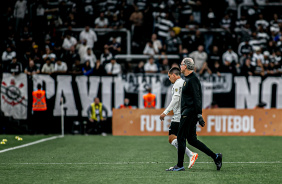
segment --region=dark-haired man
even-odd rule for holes
[[[166,115],[167,115],[172,109],[174,114],[172,118],[171,124],[169,128],[169,143],[178,149],[177,135],[181,116],[181,111],[180,107],[181,103],[181,97],[182,89],[184,81],[181,77],[181,73],[179,68],[174,67],[169,70],[168,75],[169,79],[173,85],[172,90],[172,99],[169,105],[165,110],[160,116],[160,119],[163,120]],[[185,154],[189,157],[190,161],[188,168],[191,169],[194,164],[197,158],[198,158],[198,154],[191,151],[186,147],[185,150]]]
[[[216,164],[217,170],[220,170],[222,166],[222,154],[220,153],[217,154],[210,150],[207,146],[197,139],[196,128],[197,121],[203,127],[206,125],[202,116],[202,95],[201,84],[194,72],[195,64],[192,58],[184,58],[181,63],[180,68],[181,66],[181,73],[183,73],[185,77],[185,81],[183,84],[181,99],[181,118],[180,122],[177,136],[178,146],[178,164],[166,170],[171,171],[183,171],[185,170],[183,166],[185,149],[186,147],[186,138],[189,144],[196,148],[200,150],[212,158]]]

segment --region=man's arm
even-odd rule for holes
[[[91,119],[92,107],[90,105],[87,110],[87,113],[89,121],[93,122],[93,119]]]
[[[164,118],[175,106],[180,99],[180,96],[176,95],[173,95],[172,99],[169,105],[161,115],[160,118],[160,120],[164,120]]]
[[[196,114],[202,114],[202,103],[200,87],[195,79],[193,79],[189,81],[190,85],[189,89],[191,90],[193,97],[193,101],[195,109]]]

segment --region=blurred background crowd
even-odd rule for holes
[[[182,58],[191,56],[195,61],[195,71],[199,74],[220,74],[224,72],[240,75],[280,76],[282,72],[281,62],[282,42],[282,15],[281,10],[282,4],[280,0],[219,0],[215,1],[201,0],[56,0],[10,0],[1,5],[1,21],[2,25],[1,38],[1,72],[8,72],[16,75],[23,72],[30,76],[39,73],[43,73],[51,75],[55,73],[62,73],[86,75],[115,75],[129,72],[140,73],[166,73],[173,66],[179,66]]]

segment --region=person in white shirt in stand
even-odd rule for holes
[[[76,45],[76,48],[81,59],[87,54],[87,48],[88,50],[89,46],[87,46],[87,40],[85,39],[81,41]]]
[[[50,62],[55,62],[56,56],[56,54],[52,53],[48,45],[46,45],[45,48],[45,54],[43,54],[42,59],[45,60],[48,58],[52,61]]]
[[[149,60],[147,62],[144,66],[145,73],[154,73],[158,72],[158,67],[156,63],[154,63],[154,57],[152,56],[150,56]]]
[[[55,64],[54,73],[66,73],[67,71],[67,67],[66,63],[62,61],[59,59],[58,59]]]
[[[71,47],[75,47],[77,43],[77,42],[76,38],[73,37],[69,31],[66,32],[66,37],[64,39],[62,46],[63,49],[67,51],[70,50]]]
[[[182,88],[185,81],[181,77],[181,72],[179,68],[174,67],[169,70],[168,75],[169,79],[173,85],[172,90],[172,99],[169,105],[165,110],[160,116],[160,120],[163,121],[166,115],[167,115],[172,109],[174,114],[172,118],[170,127],[169,128],[169,143],[175,147],[177,150],[178,148],[177,135],[180,121],[181,117],[181,100]],[[198,154],[191,151],[186,147],[185,154],[189,157],[190,161],[188,168],[191,169],[198,157]]]
[[[96,56],[95,55],[91,49],[92,48],[88,48],[86,53],[83,57],[82,59],[82,63],[85,64],[85,63],[88,59],[90,63],[90,67],[93,68],[94,68],[95,64],[97,60]]]
[[[100,16],[95,19],[95,28],[107,28],[109,24],[109,23],[108,19],[104,16],[104,12],[102,12],[101,11]]]
[[[150,40],[149,40],[146,45],[143,51],[143,54],[148,55],[154,55],[159,53],[157,52],[159,52],[157,47],[154,46],[152,41]]]
[[[85,39],[86,41],[87,39],[87,46],[89,46],[92,50],[94,47],[94,43],[97,42],[97,37],[96,33],[92,30],[90,28],[88,25],[86,25],[84,30],[82,31],[81,32],[79,36],[79,40],[82,41]]]
[[[112,58],[110,62],[111,63],[109,63],[105,65],[105,69],[108,75],[117,75],[121,73],[121,65],[117,63],[115,58]]]

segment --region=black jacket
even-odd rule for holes
[[[201,84],[198,78],[193,71],[192,73],[187,76],[185,76],[185,81],[183,85],[181,101],[181,114],[183,115],[187,115],[187,113],[191,113],[192,112],[196,114],[202,114],[202,95]]]

